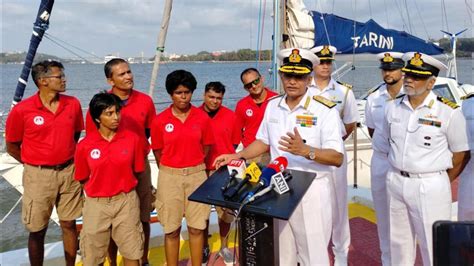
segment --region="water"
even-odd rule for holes
[[[157,87],[154,91],[153,98],[158,112],[170,105],[170,99],[164,87],[164,81],[167,74],[176,69],[185,69],[191,72],[197,77],[198,87],[193,96],[193,105],[200,105],[205,83],[212,81],[221,81],[227,88],[224,101],[225,105],[234,110],[236,102],[246,94],[240,80],[240,74],[243,69],[256,66],[254,62],[218,63],[205,62],[201,63],[168,63],[160,65],[160,72],[157,82]],[[73,65],[65,65],[65,72],[67,76],[67,94],[72,95],[80,99],[82,105],[85,109],[94,93],[111,88],[106,82],[103,71],[103,65],[83,64]],[[355,69],[340,79],[353,85],[356,97],[360,97],[371,87],[381,82],[380,73],[376,61],[357,61]],[[28,235],[20,221],[21,208],[17,207],[1,226],[0,231],[0,252],[26,247]],[[17,81],[22,65],[0,65],[1,71],[0,81],[1,85],[1,104],[0,113],[7,112],[10,107]],[[1,177],[0,182],[0,219],[4,217],[21,195]],[[136,89],[148,93],[149,82],[153,65],[149,64],[132,64],[131,68],[134,74]],[[473,84],[473,61],[469,59],[458,59],[458,73],[460,82]],[[60,230],[58,226],[51,222],[47,234],[47,242],[60,241]],[[267,86],[271,84],[268,70],[270,66],[270,62],[262,62],[258,68],[265,77]],[[25,98],[35,93],[37,89],[30,80],[25,92]],[[341,66],[344,62],[340,61],[336,65]],[[4,145],[2,137],[0,144]]]

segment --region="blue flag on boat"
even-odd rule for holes
[[[393,30],[384,28],[371,19],[365,23],[359,22],[334,15],[312,11],[311,15],[313,19],[315,27],[315,42],[314,46],[325,45],[329,44],[336,47],[339,52],[343,54],[362,53],[369,53],[374,54],[387,51],[407,52],[416,51],[431,55],[443,54],[443,49],[436,45],[402,31]]]

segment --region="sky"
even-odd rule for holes
[[[154,55],[157,38],[160,28],[164,4],[164,0],[56,0],[53,9],[47,33],[60,40],[100,57],[110,54],[124,57],[139,56],[143,53],[147,57]],[[168,54],[193,54],[203,51],[232,51],[246,48],[257,49],[257,42],[259,13],[263,16],[263,31],[262,48],[271,50],[272,16],[273,0],[174,0],[165,49]],[[470,29],[461,37],[473,37],[472,9],[474,5],[474,0],[304,0],[308,9],[330,13],[364,22],[371,18],[383,26],[399,30],[404,30],[424,39],[432,38],[437,39],[443,37],[440,29],[456,32],[466,28]],[[28,47],[34,21],[40,0],[1,0],[1,52],[25,51]],[[65,57],[74,58],[73,54],[56,45],[52,41],[44,39],[39,48],[39,52]],[[442,2],[446,4],[447,23],[442,14]],[[77,53],[88,58],[92,56],[73,49]],[[260,7],[264,12],[259,12]]]

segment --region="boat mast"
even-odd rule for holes
[[[49,20],[54,2],[54,0],[41,0],[41,1],[33,28],[33,31],[31,36],[29,48],[26,57],[17,85],[12,103],[12,107],[22,100],[27,83],[29,74],[36,54],[36,52],[45,32],[49,26]]]
[[[165,42],[171,14],[172,6],[172,0],[166,0],[165,2],[162,19],[160,32],[158,38],[154,62],[150,84],[149,91],[149,95],[152,99],[153,95],[153,91],[155,86],[158,73],[159,69],[159,65],[161,60],[161,56],[164,51],[164,46]]]
[[[285,31],[284,27],[285,23],[285,12],[286,0],[274,0],[273,7],[274,12],[273,17],[273,31],[272,54],[272,68],[271,66],[272,84],[273,90],[279,93],[283,93],[281,86],[281,82],[279,78],[278,71],[280,63],[277,57],[278,52],[282,49],[283,40],[282,36]]]

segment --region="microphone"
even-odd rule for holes
[[[273,176],[277,173],[282,172],[285,170],[288,164],[288,160],[285,157],[281,156],[276,158],[271,162],[269,163],[267,167],[263,169],[258,183],[250,192],[246,193],[242,199],[243,200],[251,197],[257,192],[261,189],[270,185],[272,177]]]
[[[245,173],[245,177],[234,186],[230,186],[225,192],[224,194],[224,198],[228,200],[229,199],[236,195],[240,189],[252,179],[253,180],[259,180],[261,174],[261,170],[260,169],[255,162],[253,162],[246,168]]]
[[[246,168],[245,161],[240,159],[232,159],[227,166],[228,171],[229,173],[229,177],[227,181],[221,188],[222,191],[226,191],[237,178],[242,179],[244,175]]]
[[[254,201],[274,189],[280,194],[282,194],[290,190],[289,189],[287,182],[291,180],[293,178],[292,177],[291,173],[284,173],[283,176],[281,172],[272,176],[272,181],[270,185],[259,191],[251,197],[247,197],[244,203],[247,204]],[[282,189],[282,187],[286,188],[287,189]]]

